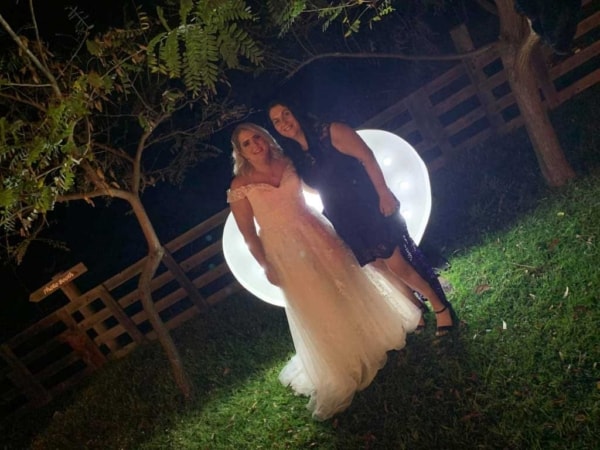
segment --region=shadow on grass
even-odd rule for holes
[[[249,295],[240,294],[220,303],[206,313],[183,325],[172,334],[194,388],[194,400],[186,405],[173,380],[166,357],[156,342],[148,343],[139,347],[126,358],[110,362],[99,371],[83,381],[77,388],[46,405],[17,419],[8,419],[0,424],[0,431],[3,437],[3,450],[56,448],[66,449],[75,448],[98,449],[121,448],[140,448],[146,440],[154,440],[156,434],[170,429],[188,413],[199,414],[207,405],[218,403],[244,385],[253,377],[260,377],[265,370],[286,359],[293,349],[283,309],[268,305]]]
[[[388,364],[381,370],[376,379],[366,390],[358,394],[349,409],[335,419],[336,437],[336,449],[429,449],[434,448],[455,449],[474,448],[473,443],[477,443],[478,448],[516,448],[509,435],[489,432],[496,418],[481,409],[485,406],[478,403],[477,394],[483,383],[471,358],[469,346],[465,344],[469,338],[468,329],[464,327],[441,340],[433,337],[434,326],[423,335],[411,335],[405,349],[398,352],[391,352]],[[432,316],[430,322],[435,322]]]

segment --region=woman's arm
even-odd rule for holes
[[[332,144],[340,152],[356,158],[362,163],[379,197],[380,206],[380,212],[385,216],[390,216],[398,210],[400,205],[398,201],[387,185],[380,167],[376,160],[372,151],[357,133],[350,127],[341,123],[335,122],[330,125],[330,133]]]
[[[279,281],[277,276],[268,261],[263,246],[256,229],[254,221],[254,214],[251,205],[247,198],[243,198],[230,204],[231,211],[242,235],[252,255],[264,270],[268,280],[274,285],[278,285]]]

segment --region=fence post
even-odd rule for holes
[[[106,358],[87,333],[79,328],[76,322],[68,311],[62,309],[56,312],[58,318],[67,326],[68,330],[64,332],[59,336],[59,340],[68,344],[82,359],[86,364],[96,369],[100,368],[106,361]]]
[[[77,265],[52,277],[52,281],[41,287],[30,295],[30,302],[38,302],[45,298],[52,293],[59,289],[63,292],[70,302],[76,305],[81,293],[73,281],[82,274],[87,272],[87,267],[82,263],[78,263]],[[96,313],[91,307],[86,305],[76,309],[86,318]],[[101,323],[94,325],[95,332],[99,335],[108,329]]]
[[[208,303],[191,281],[166,247],[165,247],[162,261],[175,278],[188,294],[191,300],[199,311],[200,312],[208,308]]]
[[[477,91],[478,98],[484,110],[492,128],[497,134],[503,126],[504,121],[498,109],[496,100],[492,92],[483,86],[487,78],[481,69],[475,57],[467,60],[463,60],[462,63],[473,85]],[[464,23],[450,30],[450,35],[457,50],[462,53],[473,51],[475,48],[468,30]]]
[[[63,321],[69,330],[60,335],[59,340],[68,344],[74,351],[78,353],[87,364],[97,369],[106,362],[106,358],[90,337],[85,331],[80,329],[77,323],[70,313],[63,307],[56,313],[58,318]],[[37,290],[30,295],[30,301],[34,302],[38,302],[57,290],[60,289],[74,305],[81,294],[79,290],[72,281],[88,270],[82,262],[66,271],[53,276],[52,281]],[[85,317],[95,314],[88,305],[78,309]],[[101,324],[95,325],[103,331],[107,328]]]
[[[6,343],[0,346],[0,354],[16,374],[17,376],[10,377],[12,382],[21,388],[26,397],[36,406],[40,406],[50,401],[51,395],[35,377],[31,372],[19,359]]]
[[[433,108],[429,98],[421,88],[405,98],[405,103],[409,112],[417,126],[418,129],[422,136],[425,143],[437,145],[441,153],[439,157],[429,163],[428,166],[430,170],[435,170],[444,165],[445,161],[447,155],[452,152],[452,147],[448,139],[447,135],[438,118],[433,112]]]
[[[102,300],[109,309],[110,309],[114,316],[130,335],[135,342],[140,343],[144,341],[145,337],[141,331],[137,327],[133,320],[128,316],[118,303],[112,296],[104,284],[101,284],[99,295]]]

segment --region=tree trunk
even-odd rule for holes
[[[516,13],[514,9],[514,0],[496,0],[500,22],[500,33],[499,52],[513,93],[535,152],[542,173],[547,183],[551,186],[560,186],[576,176],[574,171],[568,163],[540,96],[534,65],[532,59],[533,52],[539,43],[539,38],[531,29],[527,20]]]
[[[164,255],[164,249],[161,244],[139,196],[139,183],[134,183],[132,191],[113,189],[105,184],[104,179],[84,160],[82,166],[90,180],[102,194],[112,197],[116,197],[128,202],[132,208],[148,246],[148,257],[140,276],[138,287],[143,307],[162,347],[165,352],[170,363],[175,381],[186,400],[192,398],[192,385],[183,366],[182,360],[169,332],[157,311],[152,298],[151,281]],[[140,145],[141,150],[151,131],[148,131],[140,140]],[[139,179],[139,158],[137,164],[137,170],[134,170],[134,179]],[[69,199],[63,197],[63,201]]]
[[[151,287],[151,281],[163,257],[164,250],[149,219],[138,195],[132,195],[129,201],[141,227],[148,244],[148,258],[141,273],[138,284],[138,288],[141,294],[141,301],[145,311],[159,341],[168,357],[174,378],[177,385],[186,400],[189,400],[192,396],[192,384],[184,368],[181,358],[172,338],[156,309],[152,298]]]

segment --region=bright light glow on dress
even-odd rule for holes
[[[358,134],[374,152],[376,158],[382,169],[386,182],[401,203],[400,212],[406,221],[410,236],[418,244],[423,237],[431,211],[431,191],[427,167],[414,148],[399,136],[383,130],[359,130]],[[262,268],[250,253],[232,214],[230,212],[225,223],[222,240],[224,257],[232,273],[244,288],[260,299],[268,303],[279,306],[285,306],[283,293],[281,289],[271,284],[267,279]],[[320,211],[323,206],[317,193],[304,191],[306,203]]]

